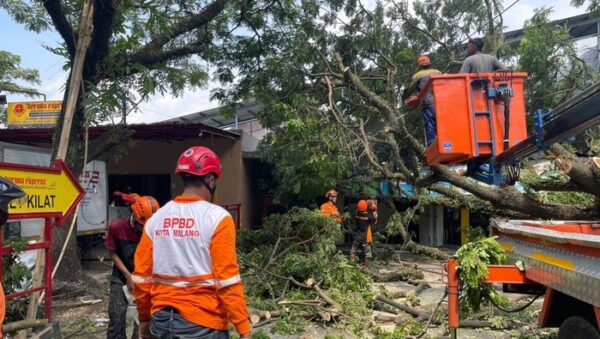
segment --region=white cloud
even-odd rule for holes
[[[219,103],[214,101],[211,102],[209,98],[210,94],[210,88],[207,89],[185,90],[181,97],[165,96],[156,95],[149,100],[151,101],[140,104],[140,108],[139,112],[132,113],[128,118],[128,123],[149,123],[162,121],[220,106]]]
[[[514,30],[522,28],[525,21],[533,16],[534,10],[542,7],[549,8],[551,7],[553,10],[550,16],[551,20],[561,19],[582,14],[586,12],[586,6],[578,8],[571,6],[569,1],[564,0],[560,1],[534,0],[526,0],[518,2],[503,14],[504,24],[507,30]],[[505,1],[505,6],[508,6],[514,2],[514,1]]]
[[[523,25],[526,20],[532,17],[535,7],[525,2],[519,2],[509,9],[503,14],[503,18],[505,30],[514,30],[522,28]]]

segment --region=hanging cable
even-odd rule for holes
[[[530,300],[529,302],[522,306],[515,309],[506,309],[501,306],[498,304],[492,299],[490,299],[490,301],[495,307],[504,312],[509,313],[514,313],[519,312],[524,310],[533,304],[542,294],[538,295],[537,295]]]

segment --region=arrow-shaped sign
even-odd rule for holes
[[[10,219],[43,218],[57,218],[57,224],[61,225],[74,210],[84,195],[84,191],[77,180],[62,160],[56,160],[54,168],[8,163],[0,163],[0,176],[9,180],[18,186],[26,193],[25,197],[12,201],[9,205],[9,211]]]

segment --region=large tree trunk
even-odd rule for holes
[[[78,177],[84,167],[83,150],[84,146],[82,141],[82,131],[84,124],[84,111],[81,105],[81,92],[80,92],[74,114],[69,138],[66,163],[74,175]],[[78,280],[80,281],[84,279],[84,275],[79,256],[76,239],[76,230],[72,234],[65,249],[65,253],[55,276],[56,279],[67,281]],[[54,227],[53,232],[53,264],[55,265],[60,254],[68,233],[69,227],[72,222],[73,216],[61,227]],[[65,110],[64,104],[61,113],[57,127],[55,131],[53,149],[53,159],[55,159],[58,147],[58,142],[63,125]],[[69,93],[66,89],[63,100],[65,101]],[[69,83],[68,81],[65,88],[69,89]]]

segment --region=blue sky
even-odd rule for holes
[[[40,34],[29,32],[10,18],[4,10],[0,10],[0,29],[2,40],[0,48],[21,56],[23,67],[39,69],[42,83],[38,91],[47,94],[47,100],[62,100],[63,87],[67,74],[63,69],[64,60],[43,48],[44,44],[55,48],[60,40],[56,32],[45,32]],[[208,98],[211,84],[209,89],[186,91],[182,98],[155,96],[148,102],[141,105],[141,112],[135,113],[128,118],[128,122],[155,122],[219,106],[217,102],[210,102]],[[531,17],[535,8],[543,7],[554,7],[552,18],[557,19],[584,13],[586,8],[574,8],[569,5],[570,0],[520,0],[503,15],[504,23],[508,30],[520,28],[525,20]],[[9,101],[25,101],[31,99],[11,94]],[[512,4],[515,0],[505,0],[505,6]]]

